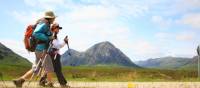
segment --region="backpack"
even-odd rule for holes
[[[35,36],[32,36],[33,33],[38,23],[41,21],[47,24],[48,22],[48,21],[44,19],[40,19],[35,23],[37,24],[32,25],[28,25],[26,29],[24,39],[24,43],[26,50],[30,52],[34,52],[37,44],[39,42],[33,37]]]
[[[32,36],[33,33],[35,29],[37,24],[33,25],[28,25],[28,27],[26,29],[24,39],[24,43],[26,50],[30,52],[34,52],[36,47],[37,41],[36,43],[36,38],[35,40],[34,36]]]

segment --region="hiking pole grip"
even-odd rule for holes
[[[53,44],[52,43],[54,39],[53,39],[49,42],[49,46],[47,50],[47,54],[48,54]],[[54,34],[51,36],[55,37],[56,35],[56,33],[52,33]]]
[[[68,49],[68,55],[72,56],[71,55],[69,46],[68,37],[67,35],[64,40],[67,45]]]

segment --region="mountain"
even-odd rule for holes
[[[136,64],[142,67],[152,68],[167,69],[189,69],[193,70],[197,69],[197,64],[198,58],[199,57],[195,56],[192,58],[188,58],[176,57],[172,57],[168,56],[170,57],[166,57],[151,59],[149,59],[145,61],[139,61],[135,62]]]
[[[13,52],[13,51],[5,46],[1,43],[0,44],[0,75],[5,78],[11,80],[13,78],[20,77],[22,75],[31,68],[32,63],[30,62],[26,59]]]
[[[111,43],[106,41],[107,42],[103,42],[96,44],[84,52],[79,52],[75,50],[71,49],[67,51],[61,56],[62,64],[65,65],[76,65],[74,66],[83,65],[95,66],[98,65],[113,65],[122,66],[139,67],[133,63],[128,57],[112,44]],[[71,56],[68,54],[70,51]]]
[[[194,57],[190,59],[189,63],[179,68],[182,69],[186,69],[197,70],[198,69],[197,65],[198,67],[198,56],[194,56]]]
[[[8,48],[1,43],[0,44],[0,65],[17,65],[30,66],[31,64],[31,62],[30,62],[26,59],[13,52],[13,51]]]

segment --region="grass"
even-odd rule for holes
[[[171,82],[171,81],[180,82],[189,82],[194,81],[192,82],[200,81],[200,79],[197,79],[197,71],[195,70],[166,70],[154,69],[134,68],[123,67],[109,66],[74,66],[76,67],[69,66],[65,66],[67,67],[63,67],[63,72],[67,80],[72,81],[110,81],[114,82],[116,81],[125,82],[129,81],[146,82],[162,82],[166,81]],[[10,65],[0,65],[0,72],[3,73],[4,79],[9,80],[19,77],[22,75],[31,68],[30,66]],[[54,79],[56,80],[56,78],[54,75]]]
[[[0,73],[2,73],[4,80],[10,80],[17,77],[21,76],[23,74],[31,68],[31,66],[19,65],[4,64],[0,64]]]
[[[98,66],[94,67],[84,66],[80,66],[76,67],[65,67],[64,66],[63,71],[67,79],[68,78],[70,80],[75,80],[86,81],[84,80],[91,81],[141,81],[139,82],[146,81],[200,81],[200,80],[196,78],[197,76],[197,71],[193,70],[169,70],[151,69],[141,69],[122,67],[116,67]]]

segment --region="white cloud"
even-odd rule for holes
[[[181,19],[176,22],[183,24],[188,25],[194,28],[200,29],[200,13],[191,13],[184,15]]]
[[[196,50],[197,46],[193,45],[187,46],[187,44],[180,44],[174,47],[168,47],[168,49],[166,51],[166,56],[170,56],[181,57],[192,57],[197,55]]]
[[[60,35],[62,39],[67,33],[71,39],[72,46],[73,46],[77,49],[82,51],[88,48],[94,44],[98,42],[109,40],[113,41],[117,40],[116,41],[123,39],[128,40],[130,39],[128,38],[131,34],[130,29],[123,25],[118,25],[113,22],[113,23],[108,22],[105,20],[99,21],[85,22],[80,20],[80,22],[72,22],[71,24],[67,23],[64,25],[63,26],[63,30],[60,31]],[[61,24],[63,24],[62,22]]]
[[[155,37],[162,40],[165,39],[166,39],[171,35],[169,33],[163,32],[159,32],[155,34]]]
[[[136,42],[134,46],[135,46],[134,50],[135,49],[136,52],[137,50],[137,53],[145,54],[149,54],[150,53],[151,55],[152,51],[156,51],[157,49],[150,44],[149,42],[145,41],[139,41],[137,42]]]
[[[120,15],[129,19],[133,18],[134,17],[138,17],[142,16],[147,12],[148,12],[151,5],[149,4],[151,3],[146,3],[141,1],[131,0],[121,1],[123,0],[100,0],[100,2],[103,6],[107,7],[111,7],[117,9],[119,11]]]
[[[187,13],[191,11],[200,9],[200,0],[178,0],[176,1],[175,1],[172,7],[175,8],[173,9],[177,11],[176,12],[180,14],[180,13],[184,14],[182,13]]]
[[[24,0],[25,4],[32,7],[40,8],[46,10],[52,9],[53,10],[57,9],[58,6],[63,6],[64,4],[64,0]]]
[[[106,8],[113,8],[113,10],[117,10],[121,16],[128,18],[143,16],[144,14],[145,13],[149,11],[150,6],[151,6],[155,5],[152,3],[156,1],[148,2],[148,3],[132,0],[125,1],[117,0],[95,0],[97,1],[91,0],[79,0],[81,1],[69,0],[66,1],[62,0],[24,0],[25,4],[29,6],[34,7],[41,10],[41,9],[48,10],[48,9],[55,10],[66,9],[71,10],[79,8],[87,8],[87,6],[102,6]],[[100,11],[97,8],[96,13],[98,11]],[[95,8],[96,10],[96,7],[94,7]],[[91,7],[90,9],[92,9]],[[77,15],[79,15],[78,13]],[[86,14],[87,16],[87,13]]]
[[[131,46],[133,47],[129,47],[133,50],[131,51],[134,51],[134,55],[140,59],[136,59],[138,60],[152,58],[158,57],[163,55],[162,48],[158,46],[157,46],[151,42],[144,40],[140,40],[133,42]]]
[[[200,0],[173,0],[175,1],[167,0],[154,0],[157,1],[155,4],[152,4],[150,9],[152,10],[151,13],[158,15],[158,14],[164,16],[174,16],[181,15],[197,11],[200,9]]]
[[[112,40],[114,39],[111,37],[118,38],[124,38],[124,36],[126,36],[130,35],[130,29],[125,26],[127,25],[116,22],[117,14],[118,14],[116,11],[109,8],[107,8],[100,6],[86,6],[86,7],[74,9],[72,12],[67,12],[60,16],[57,19],[61,26],[63,26],[64,29],[63,29],[60,34],[62,38],[63,37],[67,34],[69,34],[72,39],[72,42],[75,41],[77,42],[71,45],[77,45],[74,47],[80,47],[77,49],[81,50],[84,50],[93,44],[101,41]],[[86,46],[87,44],[87,47],[84,47]],[[77,43],[80,42],[82,43]]]
[[[44,13],[42,12],[37,12],[31,11],[27,12],[23,11],[14,11],[11,13],[14,18],[18,21],[23,24],[27,24],[25,25],[29,24],[33,24],[39,19],[44,16]]]
[[[66,17],[73,21],[85,21],[89,20],[92,21],[90,20],[94,21],[105,20],[105,19],[110,20],[114,20],[111,18],[115,18],[118,14],[118,13],[115,9],[103,7],[104,6],[96,6],[92,5],[94,6],[86,6],[81,8],[73,9],[75,10],[70,13],[68,13],[67,12]]]
[[[196,46],[198,43],[198,38],[194,38],[196,37],[196,33],[195,32],[190,30],[185,30],[187,31],[176,32],[176,33],[160,32],[156,33],[155,37],[157,38],[156,42],[158,46],[157,46],[162,53],[163,53],[162,57],[165,56],[183,57],[190,57],[194,56],[196,52],[195,51]]]
[[[197,35],[193,32],[182,32],[176,35],[176,39],[182,41],[193,41],[195,39],[195,35]]]
[[[195,36],[196,38],[196,33],[192,31],[181,31],[183,32],[174,33],[160,32],[156,33],[155,36],[157,39],[164,43],[165,41],[165,43],[168,42],[173,41],[171,40],[176,41],[178,41],[176,40],[181,41],[190,42],[195,40],[196,39]]]
[[[172,24],[173,21],[170,19],[166,19],[161,16],[152,16],[152,19],[151,19],[154,24],[159,27],[161,28],[159,29],[164,29],[169,28]]]
[[[173,33],[163,32],[159,32],[157,33],[156,33],[154,37],[156,38],[156,42],[159,42],[164,44],[167,43],[171,42],[171,40],[175,39],[172,37],[174,37]]]

